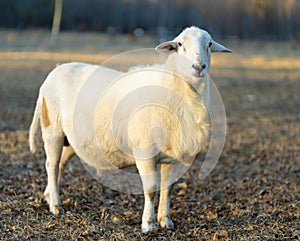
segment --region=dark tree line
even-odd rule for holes
[[[300,0],[63,0],[63,8],[61,26],[61,30],[97,31],[113,33],[131,33],[137,28],[142,28],[147,32],[151,34],[174,34],[186,26],[192,25],[196,25],[206,29],[221,37],[229,37],[241,39],[279,39],[281,40],[300,39]],[[16,28],[20,29],[37,28],[51,28],[52,24],[54,8],[54,0],[0,0],[0,28]]]

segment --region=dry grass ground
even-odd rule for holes
[[[46,175],[44,165],[44,153],[41,147],[34,156],[28,151],[27,134],[39,86],[57,62],[76,61],[99,63],[114,53],[141,47],[155,46],[153,39],[134,40],[117,36],[112,39],[105,36],[94,34],[76,34],[68,33],[63,35],[58,49],[52,50],[47,47],[48,35],[43,32],[18,32],[2,31],[0,35],[0,240],[214,240],[300,240],[300,58],[300,48],[286,43],[227,43],[236,52],[231,55],[214,55],[211,74],[223,97],[228,119],[228,130],[226,144],[221,158],[213,172],[204,180],[197,180],[198,169],[196,164],[175,186],[172,196],[172,210],[171,214],[176,226],[174,231],[161,230],[147,235],[140,234],[140,224],[144,197],[115,192],[101,185],[84,170],[80,161],[75,158],[66,171],[61,194],[65,214],[57,219],[49,215],[47,206],[41,195],[46,183]]]

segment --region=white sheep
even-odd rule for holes
[[[207,127],[206,122],[206,109],[202,99],[197,90],[197,86],[210,69],[210,58],[211,52],[230,52],[230,50],[215,42],[207,32],[196,27],[191,27],[186,29],[172,41],[162,43],[156,47],[156,51],[170,54],[165,65],[148,67],[139,67],[127,73],[117,71],[99,66],[80,63],[69,63],[58,66],[50,73],[40,89],[30,130],[29,140],[31,152],[35,151],[35,136],[40,125],[46,154],[46,166],[48,181],[44,194],[49,206],[50,212],[54,215],[58,215],[60,211],[59,184],[63,169],[72,156],[76,154],[89,165],[99,167],[103,170],[114,168],[121,168],[136,165],[142,180],[145,200],[142,222],[142,232],[146,233],[155,229],[154,195],[158,185],[160,190],[160,198],[157,218],[160,225],[170,229],[174,228],[169,209],[170,201],[170,191],[172,184],[179,176],[181,166],[190,165],[196,154],[202,151]],[[146,102],[147,97],[157,102],[153,105],[147,105],[142,103],[142,107],[128,118],[128,105],[124,105],[119,113],[114,112],[120,102],[132,92],[135,94],[129,98],[128,104]],[[105,97],[99,102],[91,97],[96,90],[102,91],[111,82],[119,78],[105,93]],[[91,81],[92,85],[78,103],[78,98],[91,75],[98,76],[99,81]],[[145,92],[142,88],[158,87]],[[75,110],[78,104],[82,106],[79,113]],[[126,132],[123,127],[127,128]]]

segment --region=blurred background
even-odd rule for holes
[[[0,0],[0,29],[7,29],[27,30],[38,29],[49,30],[60,21],[61,31],[101,32],[112,35],[119,34],[128,34],[139,36],[146,34],[162,38],[177,35],[185,26],[196,25],[207,30],[219,38],[237,40],[271,40],[300,41],[300,2],[295,0],[250,0],[246,2],[242,0],[220,0],[216,1],[206,0],[104,0],[87,0],[83,1],[65,0]],[[57,22],[53,21],[55,9]]]

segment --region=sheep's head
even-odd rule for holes
[[[205,76],[209,72],[210,66],[211,52],[231,52],[231,50],[218,43],[213,40],[211,36],[207,31],[200,29],[196,27],[189,27],[179,34],[174,40],[162,43],[155,48],[157,52],[164,53],[173,53],[176,58],[176,69],[178,73],[183,75],[192,77],[194,79],[198,79]]]

